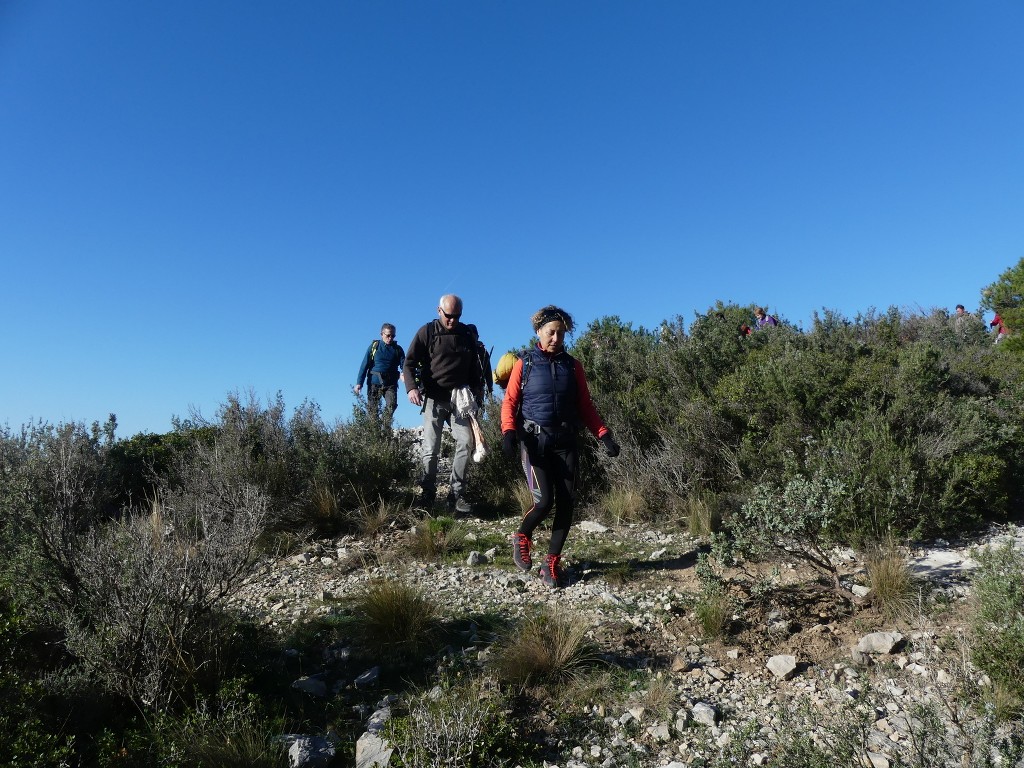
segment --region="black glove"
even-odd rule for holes
[[[610,431],[605,433],[600,439],[608,456],[613,458],[618,456],[620,452],[620,447],[614,440]]]
[[[517,453],[517,440],[515,432],[510,430],[503,433],[502,442],[502,451],[505,457],[510,458],[514,458]]]

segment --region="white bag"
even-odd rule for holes
[[[479,463],[487,456],[487,449],[484,435],[477,419],[478,405],[470,387],[465,386],[460,388],[453,390],[451,402],[453,413],[460,418],[468,418],[471,424],[475,445],[473,461]]]

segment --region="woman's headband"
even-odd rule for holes
[[[556,311],[548,311],[541,315],[537,325],[538,329],[548,323],[556,320],[562,322],[568,329],[568,324],[562,314]]]

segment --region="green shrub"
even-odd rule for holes
[[[406,768],[433,768],[437,766],[472,768],[476,766],[507,765],[524,756],[523,742],[509,718],[509,705],[500,690],[481,681],[469,680],[453,684],[448,680],[431,690],[414,694],[408,704],[408,714],[389,721],[384,731],[387,741],[394,746],[398,764]]]
[[[38,671],[36,661],[31,659],[29,633],[24,618],[6,598],[7,584],[0,580],[0,677],[0,753],[0,765],[39,768],[68,764],[73,752],[74,737],[65,732],[62,723],[45,706],[45,693],[33,676]]]
[[[40,423],[23,427],[17,435],[5,429],[3,433],[0,474],[0,529],[3,533],[4,568],[16,567],[20,573],[10,584],[20,591],[30,591],[25,604],[44,604],[48,598],[68,607],[76,598],[76,584],[71,576],[77,556],[77,546],[81,535],[110,516],[108,487],[104,482],[103,462],[110,443],[102,438],[97,424],[90,430],[78,423],[52,425]],[[106,433],[112,440],[112,427]]]
[[[1011,542],[998,547],[989,547],[974,554],[980,565],[972,579],[973,592],[972,599],[973,609],[970,644],[974,663],[986,673],[993,682],[1001,686],[1020,701],[1024,701],[1024,554],[1014,548]]]
[[[732,552],[755,558],[779,557],[801,561],[828,581],[837,595],[852,602],[858,602],[850,590],[841,585],[837,568],[829,553],[842,534],[835,523],[847,493],[843,484],[831,478],[817,476],[810,478],[796,476],[781,486],[774,483],[762,483],[755,487],[750,498],[726,524],[725,536],[718,537],[719,546],[727,544],[727,549],[718,556],[727,559]]]
[[[1021,341],[1021,333],[1024,328],[1024,257],[1018,263],[1004,271],[997,280],[982,290],[982,306],[999,314],[1011,332],[1009,338],[998,346],[1005,347],[1004,352],[1008,354],[1019,355],[1024,351],[1024,341]]]
[[[646,445],[657,439],[659,427],[664,423],[665,380],[655,372],[661,367],[658,361],[658,335],[641,328],[635,329],[614,315],[591,322],[584,333],[572,346],[571,352],[584,366],[589,387],[600,414],[613,430],[641,445]]]
[[[853,421],[843,421],[821,433],[820,440],[810,445],[806,462],[808,471],[820,479],[830,478],[836,486],[842,485],[844,493],[830,495],[834,505],[828,521],[830,540],[834,542],[876,540],[885,536],[891,531],[911,532],[908,527],[919,521],[917,483],[917,475],[913,468],[912,454],[906,445],[901,444],[883,416],[870,410]]]

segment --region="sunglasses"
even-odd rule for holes
[[[448,320],[459,320],[461,317],[461,313],[450,314],[445,312],[439,306],[438,311]]]

